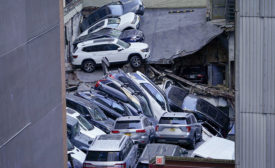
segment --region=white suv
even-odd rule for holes
[[[138,29],[140,22],[140,17],[137,15],[131,12],[128,13],[123,15],[118,18],[108,18],[98,22],[99,23],[94,24],[87,29],[78,36],[78,38],[86,35],[90,33],[93,33],[105,28],[111,28],[116,29],[121,31],[129,29]]]
[[[111,64],[113,63],[130,62],[131,66],[135,68],[139,67],[141,65],[142,61],[146,59],[150,56],[150,52],[148,44],[144,43],[134,42],[136,43],[127,43],[118,39],[114,38],[101,38],[103,39],[98,39],[86,41],[78,44],[72,56],[72,65],[76,66],[80,66],[84,71],[89,72],[93,72],[95,69],[97,64],[101,64],[104,57],[106,57]]]

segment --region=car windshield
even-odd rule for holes
[[[141,83],[141,86],[153,97],[162,108],[164,111],[165,109],[165,100],[161,94],[160,94],[158,90],[154,88],[151,84],[145,83]]]
[[[161,124],[180,124],[185,125],[187,124],[186,119],[187,118],[179,117],[162,117],[159,122]]]
[[[94,129],[93,125],[90,124],[85,118],[80,115],[78,116],[77,117],[77,118],[81,124],[82,125],[88,130],[90,131],[90,130]]]
[[[117,43],[118,45],[123,47],[124,48],[129,48],[130,44],[120,40],[118,40]]]
[[[72,151],[74,148],[74,147],[71,143],[69,139],[67,139],[67,149],[68,151]]]
[[[117,121],[115,127],[115,129],[137,129],[141,128],[141,122],[138,120],[131,120],[127,121]]]
[[[119,24],[120,23],[120,19],[118,18],[109,18],[108,21],[107,25],[108,23],[108,25],[113,24]]]
[[[86,158],[86,161],[122,161],[122,156],[121,158],[120,152],[116,151],[89,151]]]
[[[93,26],[88,30],[88,33],[94,32],[95,30],[100,28],[104,26],[105,22],[106,21],[102,21]]]
[[[90,109],[93,120],[94,119],[98,121],[102,121],[107,120],[107,116],[100,110],[97,108],[93,108],[95,109]]]

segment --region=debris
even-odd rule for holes
[[[235,97],[234,92],[229,90],[229,89],[217,86],[218,87],[213,87],[205,86],[195,83],[189,81],[183,78],[173,74],[169,72],[170,73],[162,72],[158,71],[157,69],[151,66],[149,68],[161,77],[167,77],[176,81],[179,82],[183,83],[189,86],[190,86],[190,93],[195,93],[203,95],[210,95],[216,97],[222,97],[234,100]]]

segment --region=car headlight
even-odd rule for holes
[[[149,48],[145,48],[145,49],[140,50],[143,52],[149,52]]]
[[[131,23],[131,24],[135,24],[137,20],[137,16],[138,17],[136,14],[132,22]]]

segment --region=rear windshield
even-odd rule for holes
[[[161,118],[159,123],[162,124],[179,124],[186,125],[187,123],[186,118],[174,117],[163,117]]]
[[[115,129],[137,129],[141,128],[141,124],[140,121],[136,120],[137,121],[117,121],[115,127]]]
[[[89,151],[86,158],[86,161],[121,161],[123,160],[121,156],[120,152],[116,151]]]

